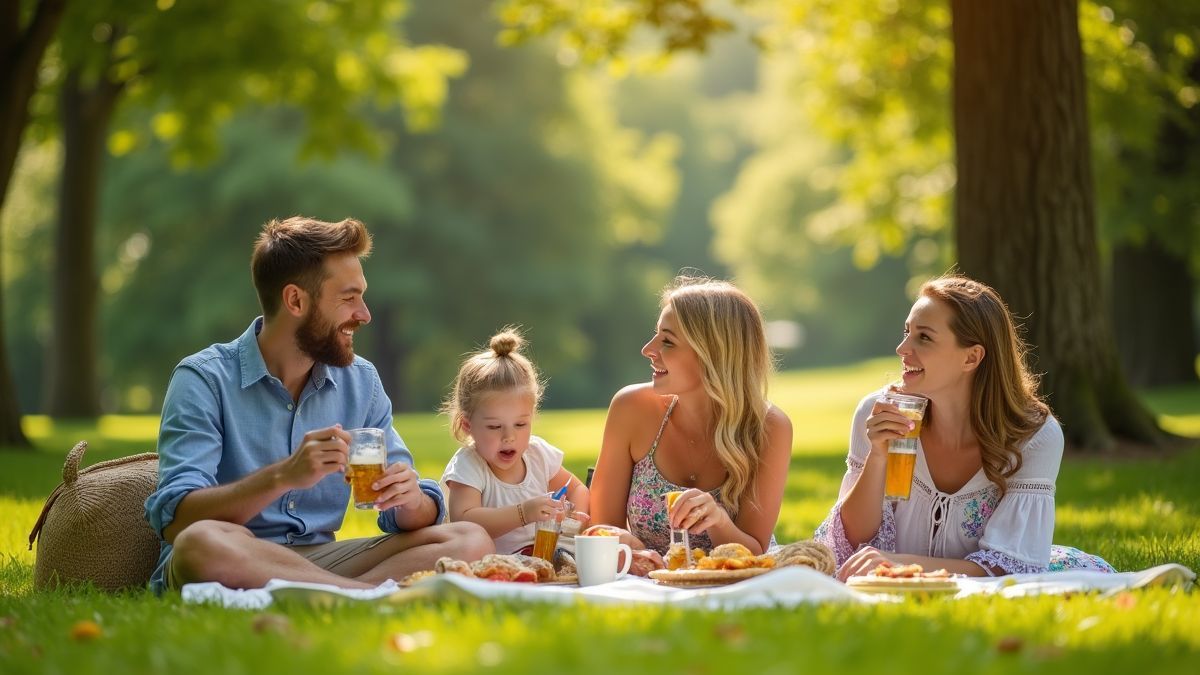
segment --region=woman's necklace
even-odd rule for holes
[[[687,454],[687,463],[689,472],[687,476],[687,486],[694,487],[698,481],[697,454],[695,449],[696,441],[691,438],[686,436],[682,430],[679,430],[679,434],[686,440],[688,449]],[[704,459],[707,459],[710,453],[705,453]],[[703,461],[698,463],[702,465]]]

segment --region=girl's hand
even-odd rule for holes
[[[553,518],[561,510],[561,502],[556,500],[552,499],[550,493],[530,499],[522,503],[522,510],[526,524],[536,523],[536,522]]]
[[[670,526],[674,529],[686,529],[693,534],[699,534],[723,522],[730,522],[729,514],[716,501],[710,493],[693,488],[686,491],[676,499],[668,515]]]
[[[892,404],[881,401],[876,401],[866,422],[867,430],[867,435],[871,445],[871,453],[886,456],[889,442],[902,437],[913,429],[915,423],[900,412],[898,407]]]
[[[898,562],[874,547],[864,546],[847,559],[838,570],[837,577],[840,581],[844,582],[851,576],[865,575],[876,568],[880,564],[884,562]]]

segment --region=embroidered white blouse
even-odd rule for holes
[[[868,544],[883,551],[943,558],[957,558],[975,561],[990,575],[994,566],[1008,573],[1045,572],[1049,564],[1055,517],[1055,486],[1065,443],[1058,421],[1050,416],[1039,430],[1021,447],[1023,466],[1007,481],[1007,492],[1001,497],[999,487],[989,481],[981,469],[953,495],[941,491],[933,484],[919,440],[910,500],[881,503],[883,518],[879,531]],[[846,474],[843,479],[838,501],[818,529],[814,537],[834,550],[839,565],[855,552],[845,533],[839,509],[863,470],[870,447],[865,423],[882,390],[866,396],[859,404],[852,424]]]

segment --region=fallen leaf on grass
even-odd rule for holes
[[[714,626],[714,635],[723,642],[734,647],[741,647],[748,641],[746,629],[742,625],[734,623],[723,623]]]
[[[99,624],[90,620],[83,620],[77,622],[71,627],[69,635],[72,640],[79,642],[86,642],[103,636],[103,631]]]
[[[1137,604],[1137,598],[1134,594],[1127,592],[1120,592],[1114,599],[1114,605],[1118,608],[1124,610],[1132,610]]]
[[[258,634],[271,633],[282,635],[288,633],[291,627],[290,621],[287,617],[276,614],[260,614],[253,619],[251,626],[252,630]]]
[[[999,653],[1015,653],[1020,651],[1024,645],[1024,640],[1020,636],[1009,636],[1001,637],[994,646]]]
[[[16,622],[16,618],[5,616],[0,618],[0,628],[7,628],[14,625]]]
[[[431,645],[433,641],[433,634],[429,631],[420,631],[411,634],[405,633],[397,633],[392,636],[388,644],[394,650],[400,653],[409,653],[421,648],[426,647]]]

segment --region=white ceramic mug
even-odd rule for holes
[[[577,535],[575,539],[577,571],[580,587],[589,586],[611,582],[626,576],[632,563],[632,552],[629,546],[620,542],[617,536],[595,536]],[[621,550],[625,554],[623,566],[618,571],[618,554]]]

